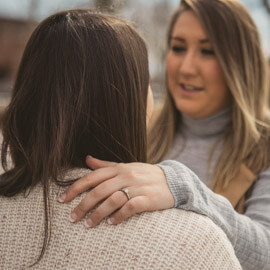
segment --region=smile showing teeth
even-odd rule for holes
[[[200,88],[193,86],[184,84],[180,84],[180,85],[184,90],[195,91],[199,91],[203,89],[201,88]]]
[[[195,87],[184,85],[184,88],[187,90],[196,90]]]

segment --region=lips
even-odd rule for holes
[[[203,89],[202,87],[198,87],[193,85],[181,83],[180,82],[180,86],[183,90],[188,91],[192,91],[190,92],[195,91],[202,91]]]

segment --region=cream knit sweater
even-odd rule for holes
[[[81,198],[79,197],[69,204],[62,204],[57,202],[58,196],[64,189],[51,183],[51,197],[52,213],[51,240],[42,259],[33,269],[152,269],[242,269],[224,232],[207,217],[191,212],[175,209],[136,215],[120,225],[108,225],[105,220],[97,228],[87,229],[82,222],[73,225],[68,219],[71,210],[77,205]],[[37,185],[26,198],[22,194],[9,198],[0,196],[0,269],[27,269],[38,257],[43,243],[44,209],[42,195],[42,185]],[[86,170],[77,170],[67,177],[84,175]]]

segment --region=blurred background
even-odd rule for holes
[[[26,43],[35,26],[44,18],[56,12],[64,9],[83,8],[96,8],[107,13],[111,13],[134,23],[144,37],[148,46],[152,86],[156,102],[160,98],[164,88],[164,61],[166,49],[166,32],[168,23],[171,15],[180,2],[179,0],[85,0],[0,0],[0,110],[8,103],[16,71]],[[253,17],[260,31],[264,50],[269,60],[270,58],[270,0],[241,0],[248,9]]]

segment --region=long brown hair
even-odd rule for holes
[[[34,186],[41,181],[43,185],[46,221],[46,233],[42,256],[48,239],[49,179],[59,182],[58,177],[62,170],[77,167],[85,167],[85,157],[89,154],[98,158],[119,162],[146,162],[146,107],[149,79],[147,50],[144,42],[135,29],[124,21],[85,9],[64,11],[51,16],[40,23],[31,36],[25,49],[13,90],[11,101],[3,115],[2,124],[3,139],[1,156],[3,168],[7,171],[0,177],[0,195],[12,196]],[[11,167],[8,163],[9,153],[12,161]]]
[[[269,91],[269,71],[266,59],[263,54],[258,31],[250,15],[243,5],[238,0],[183,0],[173,16],[168,31],[168,36],[167,43],[169,48],[172,32],[175,24],[180,15],[186,10],[190,10],[194,12],[200,21],[212,45],[218,60],[224,73],[227,85],[233,97],[232,112],[232,124],[222,138],[224,142],[220,156],[216,164],[212,183],[212,187],[216,186],[217,181],[221,181],[225,187],[235,176],[242,162],[244,162],[256,175],[270,165],[269,118],[268,93]],[[175,106],[167,87],[167,95],[165,105],[153,125],[152,129],[149,134],[149,160],[154,163],[163,159],[170,148],[177,128],[181,127],[181,115]]]

